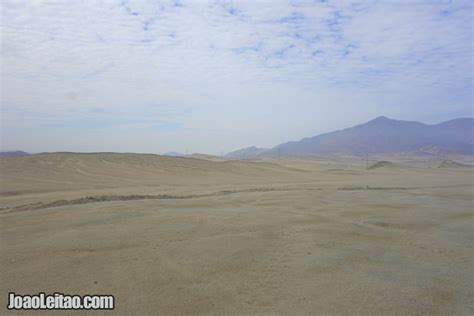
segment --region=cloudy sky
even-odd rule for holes
[[[426,0],[346,1],[158,1],[152,0],[84,1],[19,1],[1,0],[1,146],[3,150],[48,151],[105,151],[162,153],[166,151],[220,153],[248,146],[272,147],[280,143],[358,124],[379,116],[433,123],[459,117],[473,116],[473,1]]]

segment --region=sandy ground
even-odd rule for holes
[[[1,276],[0,293],[1,314],[16,314],[6,310],[8,292],[27,294],[59,292],[73,294],[115,294],[117,314],[211,314],[215,315],[258,314],[358,314],[437,315],[474,313],[474,271],[473,168],[437,168],[438,161],[418,159],[399,161],[370,170],[365,170],[365,162],[350,159],[305,161],[296,159],[253,162],[220,161],[127,154],[49,154],[28,157],[0,159]],[[88,312],[99,315],[112,312]]]

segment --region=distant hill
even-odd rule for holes
[[[193,155],[189,155],[185,157],[191,158],[207,160],[214,161],[221,161],[222,159],[222,158],[217,156],[205,154],[195,153],[191,154]]]
[[[187,155],[181,153],[175,152],[166,152],[168,153],[164,153],[163,156],[178,157],[183,157]]]
[[[299,155],[331,154],[338,153],[354,154],[377,153],[391,153],[414,152],[433,155],[450,153],[467,154],[474,154],[474,118],[460,118],[432,125],[427,125],[419,122],[396,120],[382,116],[366,123],[349,128],[319,135],[309,138],[305,138],[299,141],[292,141],[278,145],[270,150],[258,153],[254,156]],[[247,149],[240,150],[248,153],[247,159],[253,151]],[[229,154],[241,152],[237,151]]]
[[[30,154],[26,152],[22,151],[4,151],[0,152],[0,157],[15,157],[30,156]]]
[[[269,149],[261,148],[255,147],[257,146],[253,146],[251,147],[250,147],[231,152],[225,155],[224,154],[224,158],[229,159],[246,159],[253,158],[266,152],[270,150]]]

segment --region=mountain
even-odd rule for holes
[[[446,152],[466,154],[473,154],[474,134],[474,118],[460,118],[433,125],[428,125],[413,121],[395,120],[382,116],[366,123],[342,130],[324,134],[310,138],[306,138],[296,142],[290,142],[279,145],[271,150],[272,154],[280,153],[285,155],[343,153],[359,154],[368,153],[390,153],[419,151],[424,148],[434,148]]]
[[[22,151],[4,151],[0,152],[0,157],[18,157],[29,156],[30,154],[26,152]]]
[[[414,121],[395,120],[382,116],[366,123],[345,129],[323,134],[309,138],[305,138],[299,141],[292,141],[284,143],[257,155],[297,155],[331,154],[338,153],[352,154],[417,152],[427,154],[444,154],[449,153],[474,154],[474,118],[460,118],[433,125],[429,125]]]
[[[229,159],[250,159],[263,154],[268,151],[269,151],[269,149],[261,148],[256,147],[256,146],[246,148],[242,149],[231,152],[224,155],[224,158]]]

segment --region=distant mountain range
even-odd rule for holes
[[[29,156],[30,154],[26,152],[22,151],[1,151],[0,153],[0,157],[16,157]]]
[[[223,158],[230,159],[251,159],[263,157],[290,156],[304,156],[334,154],[344,154],[361,155],[378,153],[382,154],[391,153],[415,153],[429,155],[460,154],[474,154],[474,118],[460,118],[447,121],[437,124],[429,125],[414,121],[395,120],[382,116],[368,122],[345,129],[295,141],[286,142],[270,149],[253,146],[228,153]],[[0,151],[0,157],[16,157],[29,156],[29,153],[22,151]],[[203,158],[203,155],[186,155],[176,152],[167,152],[165,156]],[[204,156],[207,158],[219,159],[219,157]]]
[[[309,138],[305,138],[299,141],[292,141],[278,145],[271,149],[266,149],[251,147],[229,153],[224,157],[234,159],[245,159],[269,156],[297,156],[340,153],[345,154],[390,153],[417,152],[427,154],[445,154],[449,153],[468,154],[474,154],[474,118],[459,118],[433,125],[429,125],[414,121],[395,120],[382,116],[366,123],[345,129],[323,134]]]

